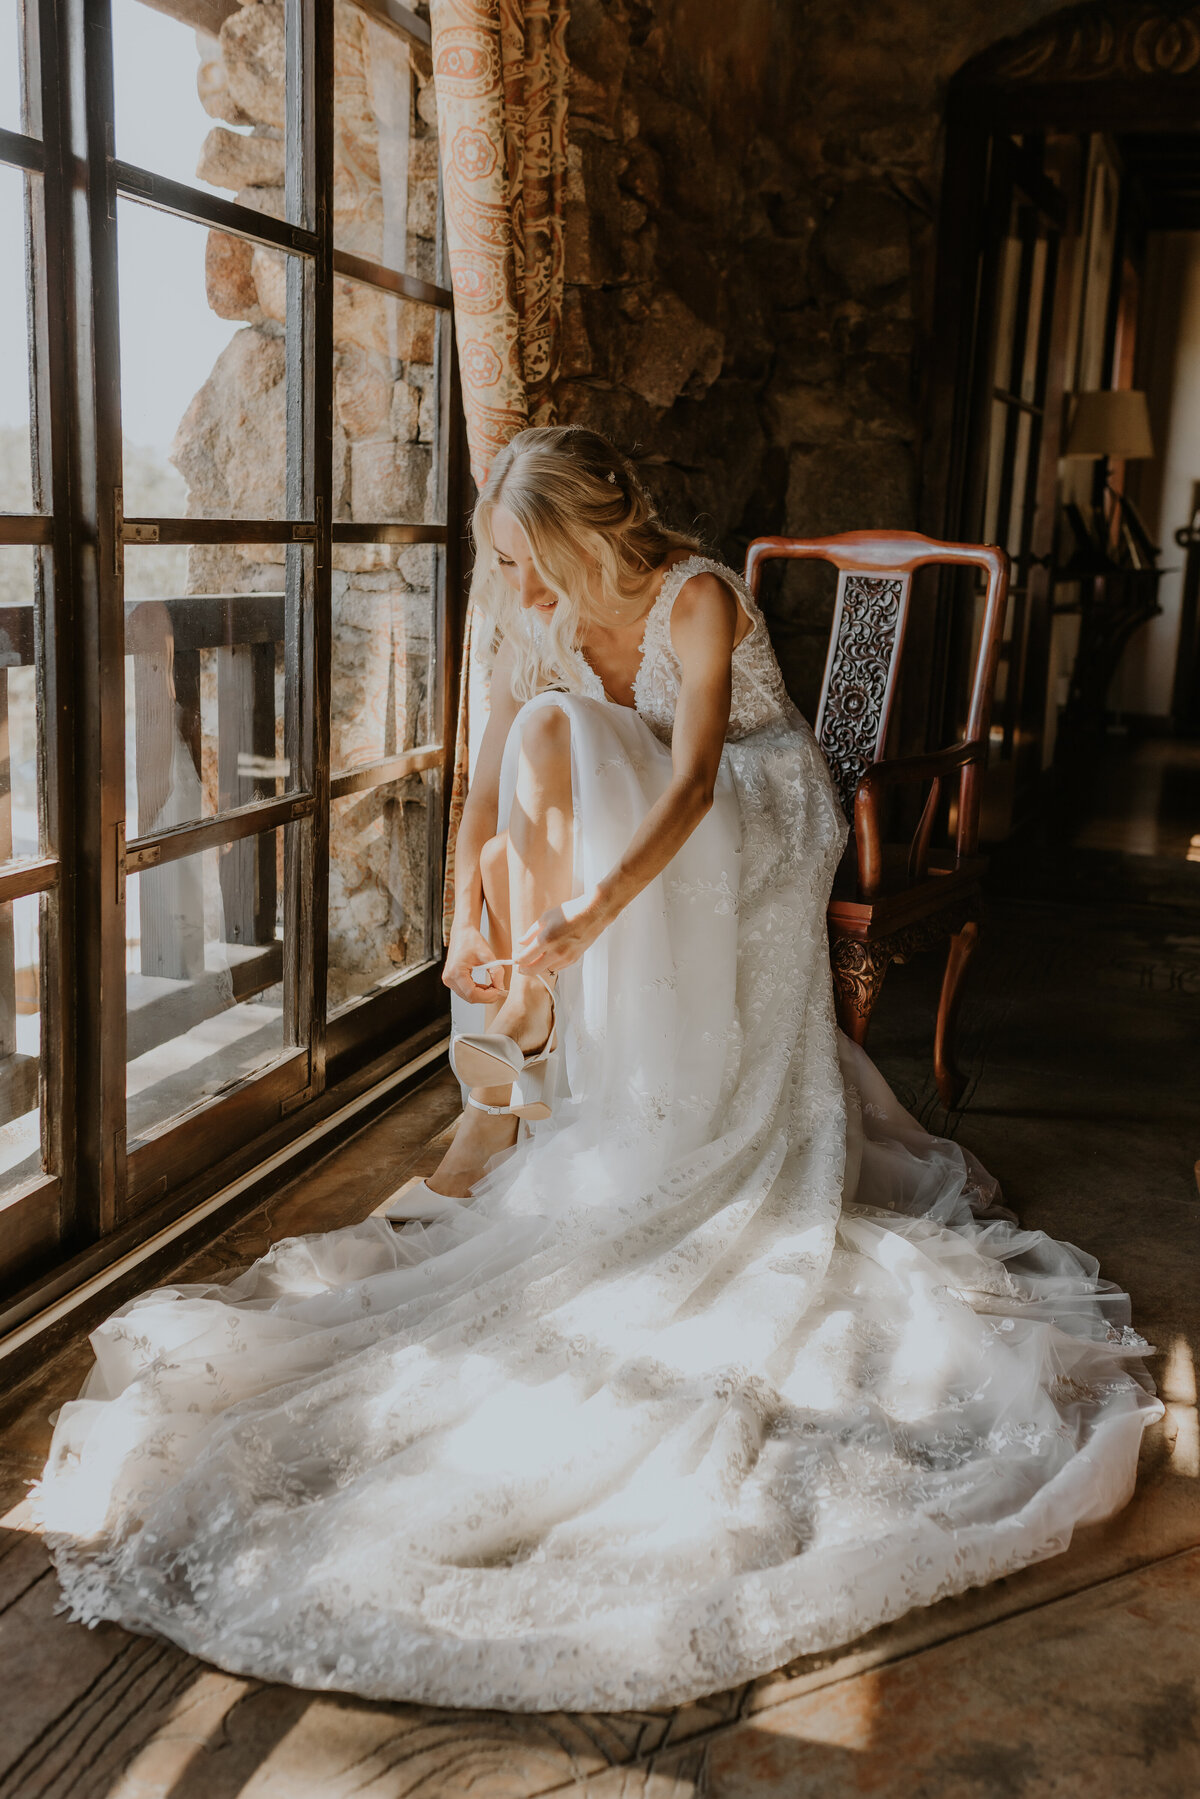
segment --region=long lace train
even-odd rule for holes
[[[897,1104],[868,1058],[835,1032],[823,910],[845,831],[818,749],[796,714],[726,745],[715,807],[674,861],[560,984],[568,1085],[554,1113],[445,1220],[395,1230],[382,1221],[283,1243],[230,1285],[176,1287],[144,1295],[96,1331],[96,1370],[59,1421],[39,1503],[73,1614],[159,1633],[226,1668],[309,1686],[448,1704],[526,1709],[651,1707],[716,1690],[1064,1548],[1075,1525],[1107,1515],[1130,1495],[1142,1427],[1156,1412],[1123,1294],[1099,1279],[1093,1260],[1005,1217],[986,1174],[955,1144],[927,1136]],[[637,714],[576,695],[543,695],[571,717],[580,884],[609,868],[670,774],[669,752]]]

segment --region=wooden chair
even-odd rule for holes
[[[838,1021],[855,1042],[862,1043],[889,964],[950,939],[936,1022],[934,1068],[939,1094],[947,1108],[958,1102],[964,1083],[953,1057],[953,1035],[963,978],[977,940],[985,860],[978,855],[981,774],[987,758],[989,720],[1008,590],[1009,558],[999,547],[945,543],[908,532],[861,531],[820,539],[760,538],[749,547],[745,577],[756,598],[763,564],[774,558],[826,561],[839,570],[835,613],[815,729],[854,832],[827,911]],[[913,574],[928,563],[977,568],[987,577],[984,616],[972,673],[965,740],[930,754],[888,759],[884,752],[904,640]],[[904,845],[885,842],[884,801],[894,788],[927,783],[928,793],[912,839]],[[953,846],[939,852],[931,846],[945,778],[958,773],[958,797]]]

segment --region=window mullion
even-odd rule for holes
[[[316,234],[316,255],[310,262],[290,267],[287,294],[287,508],[289,515],[315,521],[315,553],[305,564],[301,552],[288,550],[288,636],[285,648],[289,709],[286,727],[288,754],[300,771],[301,785],[316,795],[312,818],[289,827],[285,842],[285,1008],[293,1041],[310,1046],[310,1092],[317,1095],[324,1087],[328,892],[332,421],[333,13],[331,0],[291,0],[287,24],[287,84],[289,97],[285,166],[286,210]]]
[[[73,869],[77,1083],[78,1225],[89,1235],[109,1232],[123,1217],[125,1194],[125,927],[123,881],[125,805],[123,578],[120,524],[121,439],[116,208],[110,158],[114,127],[111,24],[108,9],[84,0],[59,0],[60,84],[68,113],[65,170],[82,170],[84,187],[64,195],[64,234],[71,279],[64,299],[74,367],[67,407],[55,412],[56,423],[69,423],[72,569],[76,794]]]

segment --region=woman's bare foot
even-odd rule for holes
[[[515,1145],[520,1122],[515,1116],[494,1116],[468,1106],[460,1118],[451,1147],[428,1182],[433,1191],[455,1198],[466,1198],[483,1175],[490,1159]],[[489,1031],[508,1036],[528,1055],[541,1049],[548,1040],[552,1023],[551,998],[539,980],[514,973],[511,991],[489,1024]],[[511,1085],[472,1088],[472,1095],[484,1105],[504,1105],[510,1101]]]

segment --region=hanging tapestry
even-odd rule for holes
[[[560,362],[568,61],[565,44],[569,0],[430,0],[445,220],[468,446],[473,477],[482,487],[497,451],[525,425],[554,423],[551,387]],[[468,782],[472,714],[486,713],[487,664],[469,613],[465,628],[449,825],[443,929],[448,934],[453,902],[454,843]]]

